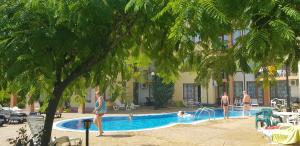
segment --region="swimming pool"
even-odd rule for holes
[[[201,115],[196,117],[197,118],[192,117],[182,118],[177,116],[177,113],[152,114],[138,115],[133,116],[132,120],[129,120],[128,115],[122,116],[103,116],[103,126],[104,132],[122,132],[139,131],[169,127],[178,124],[194,124],[208,120],[209,116],[207,112],[202,112]],[[79,118],[60,121],[54,123],[54,129],[62,130],[67,131],[76,131],[81,132],[85,131],[83,124],[83,119],[92,119],[92,117],[87,117],[83,118]],[[223,109],[215,109],[215,119],[219,119],[223,118]],[[242,116],[242,111],[230,111],[229,114],[230,117],[238,117]],[[95,124],[91,124],[90,131],[97,131],[97,128]],[[256,113],[256,111],[252,109],[251,113],[252,115]],[[190,114],[195,114],[195,112],[186,112]],[[213,118],[213,116],[210,117]]]

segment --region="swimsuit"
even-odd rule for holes
[[[244,102],[244,104],[251,104],[248,102]]]
[[[102,100],[102,105],[101,106],[96,112],[97,115],[104,115],[102,114],[106,113],[106,103],[104,99],[102,97],[100,100]],[[99,101],[98,102],[99,99],[98,99],[95,105],[95,108],[98,108],[99,106]]]
[[[228,106],[228,103],[223,103],[223,106]]]

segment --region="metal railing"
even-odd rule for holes
[[[200,116],[202,112],[207,112],[209,117],[209,121],[211,118],[211,114],[213,114],[215,120],[215,111],[212,109],[205,107],[201,107],[203,108],[198,108],[195,113],[194,117],[196,118]]]

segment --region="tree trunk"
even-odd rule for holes
[[[11,93],[10,98],[10,107],[15,107],[17,104],[17,97],[15,93]]]
[[[84,114],[85,112],[85,103],[80,103],[79,107],[78,108],[78,113]]]
[[[52,97],[49,101],[48,107],[46,111],[46,117],[44,125],[44,131],[42,137],[41,144],[42,146],[46,146],[49,145],[50,139],[51,139],[52,129],[54,118],[56,110],[57,107],[60,99],[62,95],[63,89],[62,87],[56,86],[53,91],[52,96]]]

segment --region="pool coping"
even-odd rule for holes
[[[194,125],[205,122],[213,120],[220,120],[224,119],[224,117],[220,117],[218,118],[214,118],[202,120],[195,121],[190,123],[173,123],[162,126],[157,127],[153,128],[148,128],[135,130],[131,130],[113,131],[105,131],[105,133],[121,133],[134,132],[138,132],[145,131],[154,130],[171,127],[177,125]],[[86,132],[86,130],[79,130],[64,128],[59,127],[58,124],[62,122],[65,122],[75,120],[83,119],[92,118],[91,116],[86,116],[84,117],[74,118],[57,121],[53,123],[53,127],[52,129],[56,130],[72,132]],[[135,116],[139,116],[156,115],[160,115],[178,113],[176,112],[166,112],[164,113],[143,114],[135,114]],[[128,114],[120,114],[116,115],[112,114],[106,114],[108,115],[104,115],[104,117],[121,117],[128,116]],[[233,116],[235,117],[230,117],[230,119],[236,119],[246,117],[244,116]],[[92,130],[88,131],[93,133],[99,131],[90,131]]]

